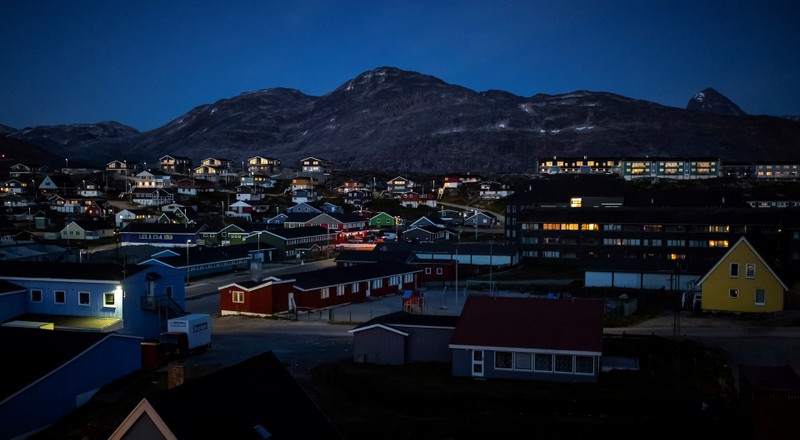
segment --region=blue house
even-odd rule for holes
[[[103,386],[141,369],[141,338],[117,334],[76,331],[46,331],[37,329],[0,326],[0,349],[4,354],[3,379],[0,383],[0,440],[24,438],[57,421],[84,404]]]
[[[0,323],[5,326],[50,328],[55,330],[66,329],[105,333],[115,332],[151,340],[156,339],[161,332],[166,330],[167,319],[185,314],[184,271],[161,265],[129,265],[124,267],[116,264],[6,261],[0,263],[0,279],[7,288],[0,290]]]

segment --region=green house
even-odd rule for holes
[[[374,216],[369,219],[369,226],[378,228],[382,227],[393,226],[396,224],[396,217],[388,214],[384,212],[380,212]]]

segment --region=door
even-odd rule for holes
[[[477,377],[484,377],[484,350],[474,350],[472,353],[472,376]]]

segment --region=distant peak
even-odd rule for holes
[[[747,114],[744,111],[729,99],[711,87],[708,87],[695,94],[689,101],[687,105],[687,110],[708,113],[732,116],[742,116]]]

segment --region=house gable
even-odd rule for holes
[[[784,292],[789,289],[785,284],[746,237],[742,236],[696,284],[700,287],[702,292],[701,309],[712,311],[751,312],[761,313],[779,311],[783,310]]]

